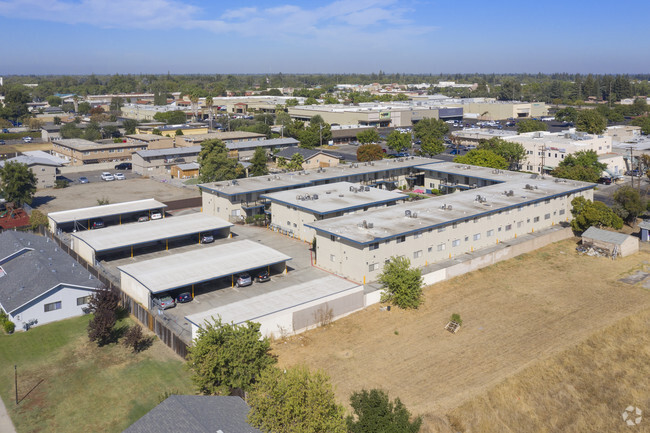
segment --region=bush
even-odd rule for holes
[[[8,320],[6,320],[3,325],[4,331],[9,334],[13,333],[15,329],[15,324],[12,322]]]
[[[450,321],[452,321],[458,323],[458,325],[462,325],[462,320],[460,314],[457,313],[453,313],[451,316]]]
[[[136,325],[129,327],[125,334],[125,338],[122,342],[125,346],[130,347],[134,354],[142,350],[144,345],[144,339],[141,327],[136,324]]]
[[[58,179],[56,180],[55,181],[55,188],[58,189],[65,188],[69,186],[69,182],[66,180],[62,179]]]
[[[384,265],[383,272],[379,277],[379,281],[383,286],[383,291],[381,297],[381,302],[390,302],[402,309],[417,308],[422,302],[422,282],[421,271],[410,267],[410,260],[403,257],[391,257],[391,260]]]

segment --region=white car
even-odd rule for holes
[[[31,143],[33,141],[32,137],[28,136],[26,136],[22,138],[22,141],[25,143]]]
[[[105,181],[111,181],[115,180],[115,178],[111,173],[107,172],[103,172],[101,176],[101,179]]]
[[[151,214],[151,220],[155,220],[162,219],[163,216],[161,211],[152,211]]]
[[[114,176],[115,180],[125,180],[125,175],[122,173],[115,173]]]

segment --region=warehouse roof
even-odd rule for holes
[[[221,306],[185,317],[188,321],[200,327],[208,320],[214,317],[220,316],[223,323],[233,322],[239,324],[248,321],[255,321],[262,317],[325,297],[355,288],[360,285],[332,275],[323,277],[257,296]]]
[[[187,236],[198,233],[209,232],[233,226],[233,224],[214,216],[198,213],[151,221],[113,226],[98,230],[92,230],[73,233],[72,236],[82,241],[98,252],[110,250],[162,240]]]
[[[68,223],[80,220],[85,220],[139,212],[143,212],[156,209],[165,209],[167,205],[154,199],[145,199],[142,200],[118,203],[70,210],[48,213],[48,217],[58,224]]]
[[[335,183],[282,191],[261,196],[270,200],[275,203],[291,206],[318,214],[327,214],[335,212],[360,208],[371,205],[377,205],[387,203],[394,203],[399,200],[404,200],[407,196],[401,193],[361,185],[348,182]]]
[[[187,252],[118,267],[121,272],[133,278],[153,293],[158,293],[224,277],[288,261],[292,258],[264,245],[248,240],[238,241],[215,245]]]

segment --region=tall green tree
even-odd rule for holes
[[[497,137],[494,137],[490,139],[480,142],[476,149],[482,149],[489,150],[502,157],[508,162],[509,169],[514,170],[518,170],[526,157],[526,149],[519,143],[507,141]]]
[[[517,125],[517,131],[519,134],[538,131],[548,131],[548,126],[545,122],[537,120],[531,119],[524,119],[526,120],[519,121]]]
[[[51,107],[59,107],[62,103],[62,99],[59,97],[55,95],[51,95],[46,99],[48,103]]]
[[[61,126],[60,133],[61,137],[65,139],[80,138],[84,135],[84,131],[76,126],[76,124],[72,123],[67,123]]]
[[[76,113],[83,115],[85,115],[89,114],[92,108],[89,102],[82,102],[78,104],[78,105]]]
[[[303,167],[304,159],[301,153],[294,153],[291,158],[289,162],[286,165],[287,168],[292,171],[298,171],[303,170]]]
[[[31,102],[32,98],[27,90],[21,86],[11,87],[5,92],[4,105],[0,109],[0,118],[8,119],[14,121],[18,120],[29,113],[27,103]]]
[[[520,98],[521,92],[521,85],[513,79],[508,79],[503,81],[498,91],[497,99],[502,100],[516,100]]]
[[[369,128],[371,129],[366,129],[358,133],[357,133],[356,137],[359,143],[363,144],[376,143],[380,142],[380,137],[378,132],[376,128]]]
[[[104,288],[95,292],[91,297],[87,307],[83,308],[85,313],[91,313],[93,316],[89,322],[87,330],[89,339],[94,342],[99,346],[103,346],[112,342],[116,339],[114,328],[117,322],[117,313],[119,306],[119,295],[116,288],[107,289]]]
[[[410,259],[401,256],[392,258],[384,266],[383,271],[378,280],[383,286],[381,297],[381,302],[390,302],[402,309],[418,308],[422,301],[422,278],[420,269],[410,267]]]
[[[620,217],[632,226],[634,226],[639,215],[643,214],[647,208],[647,203],[638,190],[628,185],[624,185],[615,192],[613,196],[614,202],[613,211]]]
[[[186,123],[187,117],[184,111],[180,110],[175,110],[177,111],[159,112],[154,115],[154,120],[161,122],[165,122],[167,124],[182,124]]]
[[[593,226],[600,228],[605,227],[610,227],[618,230],[623,227],[623,220],[610,208],[602,202],[588,200],[583,197],[576,197],[571,202],[572,207],[571,211],[573,218],[571,222],[572,229],[577,232],[582,232]]]
[[[268,174],[267,159],[266,151],[261,147],[257,147],[251,160],[252,165],[249,172],[252,176],[260,176]]]
[[[600,134],[604,132],[607,126],[607,119],[595,110],[583,110],[578,113],[576,123],[576,130],[586,132],[590,134]]]
[[[646,135],[650,135],[650,116],[644,116],[634,119],[631,123],[631,124],[636,126],[640,126],[641,128],[642,133]]]
[[[559,110],[555,113],[555,120],[562,122],[568,122],[575,123],[577,120],[578,112],[575,108],[571,107],[567,107]]]
[[[555,177],[596,183],[601,176],[603,171],[607,168],[607,164],[599,162],[597,153],[592,150],[587,151],[580,151],[567,155],[550,174]]]
[[[501,156],[490,150],[482,149],[475,149],[470,151],[466,154],[455,157],[453,161],[457,163],[502,169],[508,169],[508,162]]]
[[[442,139],[426,138],[422,140],[420,150],[422,155],[431,157],[444,152],[445,150],[445,145]]]
[[[194,345],[188,349],[187,366],[192,372],[192,380],[200,393],[207,394],[214,394],[227,395],[234,389],[249,391],[253,385],[260,377],[262,371],[276,362],[275,358],[271,356],[269,339],[261,336],[259,323],[247,322],[241,325],[223,323],[220,317],[198,329],[198,336],[194,341]]]
[[[402,152],[407,149],[411,148],[411,138],[410,134],[406,133],[402,133],[395,130],[388,135],[386,144],[388,148],[392,149],[396,152]]]
[[[138,124],[137,120],[131,119],[125,119],[122,126],[125,130],[125,134],[135,134],[135,130]]]
[[[415,136],[423,142],[427,140],[441,140],[449,131],[449,126],[444,121],[430,118],[425,118],[416,123],[413,128]]]
[[[357,149],[357,161],[362,162],[374,161],[383,159],[383,155],[384,155],[382,147],[378,144],[371,143],[360,145]]]
[[[248,417],[248,422],[264,432],[273,433],[347,433],[343,407],[337,403],[332,386],[329,381],[329,377],[322,371],[310,372],[306,366],[296,366],[282,370],[275,368],[268,368],[262,372],[261,376],[248,396],[248,403],[251,408]]]
[[[94,122],[90,122],[83,131],[83,138],[90,141],[96,141],[102,138],[101,128],[98,123]]]
[[[228,152],[226,146],[220,139],[205,140],[201,145],[201,150],[199,154],[198,160],[200,167],[200,182],[212,182],[224,180],[230,180],[242,177],[245,173],[243,166],[233,159],[228,157]]]
[[[392,402],[385,391],[377,389],[371,389],[370,391],[364,390],[360,392],[354,392],[350,399],[350,404],[354,412],[354,416],[350,415],[347,418],[348,433],[418,433],[423,422],[420,416],[410,422],[411,414],[398,397]]]
[[[18,206],[25,204],[31,204],[37,187],[37,179],[33,172],[26,164],[15,162],[5,162],[0,169],[0,190],[8,202],[13,202]]]

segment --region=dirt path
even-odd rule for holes
[[[650,259],[648,247],[635,256],[617,260],[579,256],[575,252],[575,239],[548,246],[538,251],[434,286],[425,291],[425,304],[417,311],[399,311],[383,312],[376,306],[336,322],[328,328],[322,328],[274,345],[274,353],[278,355],[280,365],[292,365],[303,362],[314,368],[321,368],[330,374],[341,402],[348,403],[350,394],[363,388],[384,388],[393,397],[399,396],[411,411],[435,419],[519,371],[583,340],[596,331],[634,312],[650,306],[650,291],[618,282],[618,278],[646,265]],[[460,313],[464,322],[459,334],[453,335],[442,329],[452,313]]]

